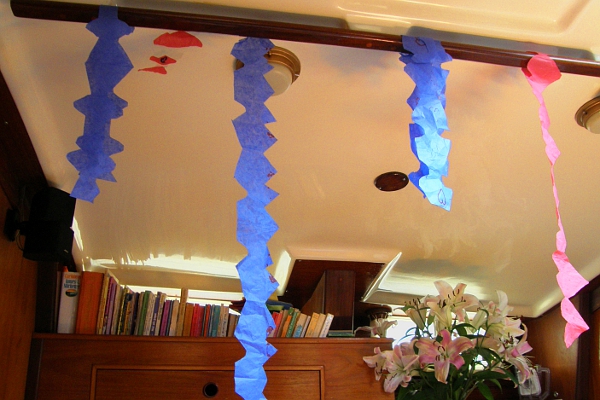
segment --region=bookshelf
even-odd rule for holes
[[[209,398],[218,399],[235,399],[240,397],[234,394],[234,363],[243,356],[243,349],[235,338],[211,338],[35,334],[32,341],[31,363],[26,400],[61,400],[67,398],[73,400],[100,400],[122,398],[130,400],[185,400]],[[269,400],[308,399],[329,399],[372,398],[393,399],[393,394],[383,392],[382,384],[374,379],[373,370],[365,366],[362,356],[372,354],[374,347],[391,348],[391,340],[385,339],[338,338],[314,339],[273,338],[268,340],[279,351],[264,364],[268,380],[264,393]]]
[[[235,362],[243,357],[244,350],[235,337],[222,337],[101,334],[95,331],[85,334],[78,334],[34,333],[31,347],[26,400],[85,399],[97,400],[123,398],[130,400],[143,399],[179,400],[211,398],[218,399],[236,399],[234,378]],[[263,394],[271,400],[296,398],[315,399],[338,399],[362,397],[393,398],[393,394],[384,393],[381,383],[374,379],[373,370],[364,363],[362,357],[373,354],[374,347],[390,349],[393,340],[369,338],[268,337],[268,341],[278,350],[264,365],[268,383]]]

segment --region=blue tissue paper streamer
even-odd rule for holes
[[[444,130],[448,130],[445,108],[446,103],[445,90],[448,71],[441,68],[441,64],[452,60],[438,41],[426,38],[419,38],[403,36],[402,41],[406,53],[401,53],[400,60],[406,64],[404,70],[417,85],[407,102],[413,110],[412,115],[413,124],[409,125],[409,132],[412,151],[420,162],[420,169],[409,174],[409,179],[424,195],[433,204],[449,211],[451,207],[452,196],[453,192],[443,184],[442,177],[448,175],[448,156],[451,145],[450,140],[441,137]]]
[[[85,116],[84,133],[76,141],[80,149],[67,154],[67,159],[79,172],[79,177],[71,193],[72,197],[92,202],[99,193],[99,189],[96,180],[101,179],[116,182],[112,172],[116,166],[110,156],[123,151],[123,145],[110,137],[110,121],[123,115],[123,109],[127,106],[127,102],[114,94],[113,89],[127,74],[133,67],[126,53],[119,43],[119,38],[133,32],[134,28],[119,20],[117,16],[117,7],[100,6],[98,18],[87,24],[87,29],[96,35],[98,39],[85,64],[89,82],[91,94],[74,102],[74,107]]]
[[[237,240],[246,247],[248,254],[237,266],[245,302],[234,334],[246,351],[245,356],[235,363],[235,392],[246,400],[254,400],[265,399],[263,392],[267,380],[263,365],[277,350],[266,341],[268,333],[276,326],[266,306],[266,301],[278,286],[277,282],[266,269],[272,262],[267,245],[268,241],[279,228],[264,208],[278,195],[264,184],[277,172],[263,153],[277,141],[264,125],[276,121],[264,103],[274,92],[263,76],[271,69],[264,56],[274,45],[267,39],[246,38],[235,44],[231,53],[245,65],[234,72],[234,99],[245,107],[245,113],[232,121],[242,148],[234,177],[247,192],[247,196],[237,203]]]

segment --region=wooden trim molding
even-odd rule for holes
[[[403,51],[402,36],[349,30],[345,29],[251,19],[156,10],[119,7],[119,18],[131,26],[155,28],[160,29],[206,32],[320,44],[398,52]],[[15,16],[28,18],[78,22],[86,23],[97,17],[99,5],[36,0],[11,0],[11,7]],[[441,42],[445,49],[452,58],[515,67],[523,67],[535,53],[531,52],[492,48],[459,43]],[[556,63],[560,72],[593,76],[600,76],[600,62],[549,55]]]
[[[27,211],[29,202],[35,193],[47,186],[46,179],[18,109],[5,80],[0,70],[0,188],[4,191],[11,206],[23,212]]]

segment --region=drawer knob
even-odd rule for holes
[[[208,398],[212,398],[216,396],[217,395],[219,390],[217,385],[214,383],[210,382],[210,383],[205,384],[203,388],[203,393],[204,397]]]

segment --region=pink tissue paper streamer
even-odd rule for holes
[[[565,253],[567,244],[559,209],[559,202],[554,173],[554,165],[560,152],[548,129],[550,122],[546,106],[542,94],[543,90],[551,83],[559,79],[561,74],[554,61],[544,54],[537,54],[529,60],[527,67],[523,71],[534,93],[540,104],[539,111],[543,138],[546,145],[545,150],[551,165],[550,169],[559,230],[556,235],[556,244],[557,250],[553,253],[552,257],[558,269],[557,282],[564,296],[561,302],[561,313],[566,322],[564,337],[565,344],[568,348],[579,336],[583,332],[590,329],[569,299],[588,283],[576,270],[569,261]]]

